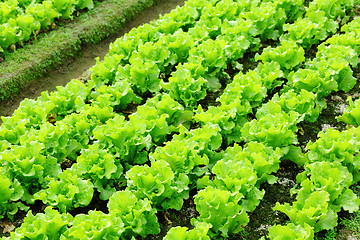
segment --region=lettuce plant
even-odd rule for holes
[[[126,190],[124,191],[119,191],[113,194],[110,198],[108,204],[109,213],[114,220],[121,219],[125,230],[122,234],[122,238],[129,239],[133,236],[139,235],[143,237],[147,236],[149,234],[156,234],[160,233],[160,228],[156,214],[157,211],[153,208],[151,202],[146,198],[141,199],[137,198],[135,194],[130,191]]]
[[[198,101],[204,99],[207,93],[206,88],[207,80],[200,76],[194,76],[193,72],[198,73],[204,70],[202,65],[198,65],[193,63],[185,63],[187,64],[177,66],[177,71],[175,71],[169,79],[167,83],[162,83],[162,87],[165,91],[169,93],[170,97],[182,103],[186,107],[195,107]]]
[[[282,36],[281,39],[285,40],[291,40],[296,42],[300,45],[306,49],[310,48],[313,45],[318,44],[321,40],[325,40],[328,35],[335,33],[339,26],[337,22],[332,19],[327,18],[325,12],[321,11],[317,11],[308,13],[306,18],[300,19],[294,24],[286,24],[283,29],[288,32]]]
[[[77,240],[86,239],[103,240],[101,239],[118,240],[121,236],[121,234],[125,231],[124,224],[120,218],[118,218],[114,215],[106,214],[102,212],[98,211],[89,211],[88,214],[77,214],[71,222],[71,227],[69,228],[61,235],[60,240]]]
[[[4,171],[0,166],[0,180],[1,184],[0,187],[0,191],[2,194],[0,196],[0,218],[3,218],[6,214],[9,218],[13,218],[13,216],[19,209],[24,210],[28,210],[28,206],[27,208],[23,203],[19,202],[18,201],[23,197],[24,191],[23,187],[21,185],[17,179],[12,179],[7,176],[4,172]]]
[[[123,173],[123,168],[120,162],[112,155],[105,150],[107,149],[102,149],[98,143],[93,144],[95,145],[90,145],[88,149],[83,150],[81,154],[77,159],[76,164],[72,165],[78,176],[81,176],[82,178],[91,180],[95,187],[100,193],[100,199],[106,200],[110,197],[112,193],[116,191],[115,186],[114,188],[115,183],[120,177]]]
[[[209,182],[208,177],[206,177],[200,180],[205,186],[214,186],[214,188],[231,192],[232,198],[242,207],[249,212],[253,211],[260,202],[263,197],[265,192],[260,190],[255,186],[257,182],[257,178],[256,173],[253,168],[250,161],[246,159],[241,159],[236,159],[230,160],[221,160],[216,163],[212,169],[212,173],[215,174],[215,179]],[[208,180],[205,183],[204,180]]]
[[[168,163],[162,160],[151,162],[151,167],[146,165],[142,166],[134,166],[126,173],[126,177],[128,180],[128,185],[127,189],[134,192],[135,195],[139,198],[146,198],[154,202],[158,208],[168,209],[171,208],[178,210],[180,210],[183,204],[183,200],[188,198],[189,194],[189,187],[188,189],[189,179],[185,173],[174,174]]]
[[[321,131],[318,135],[318,139],[314,143],[310,142],[307,147],[308,151],[307,157],[310,163],[320,161],[335,162],[339,162],[343,165],[347,167],[351,174],[353,175],[354,183],[358,182],[360,179],[359,168],[360,170],[360,162],[358,154],[359,150],[358,143],[360,141],[359,137],[359,129],[353,128],[342,132],[332,129],[328,129],[325,133]]]
[[[62,214],[55,210],[50,207],[46,207],[44,213],[39,213],[34,216],[30,210],[27,214],[22,225],[13,232],[10,233],[10,237],[4,239],[10,240],[21,239],[21,240],[32,239],[60,239],[60,237],[67,229],[73,219],[71,215],[67,213],[66,214]]]
[[[296,44],[296,42],[289,40],[284,40],[280,42],[280,45],[274,48],[270,47],[265,48],[261,54],[256,54],[255,58],[258,62],[260,60],[264,62],[270,62],[274,61],[279,63],[282,69],[282,70],[287,71],[300,65],[305,59],[304,53],[304,49],[300,46]]]
[[[139,134],[139,128],[134,126],[131,122],[125,120],[125,116],[117,115],[108,121],[107,121],[105,125],[100,125],[95,128],[93,132],[95,137],[104,148],[108,148],[110,153],[119,158],[123,161],[129,164],[139,163],[141,164],[147,161],[147,153],[145,150],[151,146],[151,135]]]
[[[343,114],[336,119],[339,121],[341,121],[353,126],[358,127],[360,126],[360,109],[359,100],[358,98],[355,102],[353,101],[351,96],[350,95],[347,99],[349,106],[346,108],[345,109]]]
[[[259,118],[246,123],[245,124],[241,131],[242,136],[248,141],[256,141],[264,143],[274,147],[285,147],[289,145],[297,143],[297,138],[295,134],[297,130],[296,122],[299,122],[299,113],[292,111],[288,113],[282,112],[278,112],[273,114],[269,114]]]
[[[304,225],[296,225],[292,223],[290,223],[284,226],[279,225],[275,225],[269,228],[269,236],[271,240],[284,240],[288,239],[301,240],[310,240],[314,239],[314,231],[312,227],[305,223]],[[261,238],[264,239],[266,238]]]
[[[283,111],[288,112],[293,111],[299,113],[301,118],[308,122],[313,122],[317,120],[323,106],[322,102],[317,102],[317,95],[313,93],[303,89],[297,94],[293,89],[281,95],[275,94],[272,99],[272,100],[265,104],[259,109],[256,114],[257,117],[262,117],[268,114],[273,114],[282,110]]]
[[[242,230],[245,225],[249,222],[248,216],[244,208],[238,205],[238,199],[232,195],[231,191],[222,190],[211,187],[207,187],[199,192],[195,197],[196,208],[200,215],[198,218],[193,218],[191,221],[192,224],[198,224],[201,222],[210,223],[212,226],[210,230],[209,235],[214,237],[219,234],[226,238],[229,234],[236,233]]]
[[[88,206],[93,198],[94,188],[93,184],[88,180],[84,180],[80,178],[77,174],[74,169],[70,168],[71,169],[67,169],[58,175],[58,177],[49,182],[47,188],[43,189],[38,192],[34,194],[34,200],[42,200],[44,204],[48,204],[51,206],[58,208],[60,212],[65,212],[75,208]]]
[[[191,119],[191,111],[186,111],[182,105],[166,94],[158,94],[152,98],[147,101],[144,105],[138,107],[136,112],[129,116],[129,121],[133,126],[133,127],[138,129],[139,133],[145,136],[150,135],[152,140],[154,144],[159,144],[165,142],[167,135],[178,131],[178,125],[181,123]]]
[[[29,142],[25,142],[20,146],[14,146],[10,149],[2,152],[0,161],[2,164],[3,168],[11,178],[16,178],[22,185],[24,188],[29,190],[25,192],[31,191],[30,194],[42,187],[45,187],[49,181],[56,176],[61,172],[60,164],[57,163],[57,159],[53,157],[44,155],[40,152],[46,147],[42,143],[35,141],[31,141]]]
[[[208,235],[209,228],[211,228],[211,224],[203,222],[199,222],[194,228],[190,230],[186,227],[174,227],[169,230],[166,235],[163,239],[166,240],[190,240],[194,239],[203,240],[210,240],[210,238]]]

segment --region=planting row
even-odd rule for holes
[[[29,40],[31,36],[36,36],[40,30],[46,29],[53,23],[55,19],[67,19],[71,18],[74,11],[87,8],[90,9],[94,7],[94,4],[92,0],[73,0],[69,1],[59,0],[34,1],[24,0],[8,0],[0,2],[0,53],[3,52],[13,45],[20,44]]]
[[[359,210],[360,200],[349,187],[359,182],[357,155],[358,151],[357,142],[357,129],[353,129],[340,133],[329,128],[325,133],[319,133],[319,139],[314,143],[309,142],[305,156],[301,153],[300,149],[292,148],[289,157],[299,165],[304,167],[305,171],[296,176],[298,185],[292,189],[291,194],[296,195],[296,199],[292,206],[288,203],[282,204],[277,203],[274,210],[282,211],[290,218],[290,222],[285,226],[276,225],[269,229],[270,239],[281,239],[285,238],[300,239],[314,239],[314,232],[332,229],[337,226],[337,214],[341,209],[351,212]],[[335,35],[319,46],[316,58],[306,62],[305,67],[290,75],[289,81],[284,89],[286,93],[282,96],[290,93],[288,88],[300,95],[304,90],[314,94],[309,102],[317,103],[315,107],[310,107],[309,121],[316,121],[312,117],[327,106],[323,98],[332,92],[340,90],[347,92],[355,85],[356,81],[351,68],[357,67],[360,53],[357,39],[360,32],[360,22],[358,17],[348,24],[342,27],[341,31],[346,33],[339,35]],[[276,108],[272,106],[266,113],[273,114]],[[299,109],[293,109],[299,113],[304,111],[304,105]],[[343,160],[343,155],[349,156],[349,160]],[[289,138],[289,144],[296,138]],[[292,127],[296,128],[297,120]],[[346,118],[346,114],[341,118]]]
[[[292,153],[301,149],[295,147],[297,123],[304,120],[315,121],[322,109],[326,107],[323,98],[332,91],[352,89],[356,81],[352,76],[351,66],[357,66],[358,49],[357,44],[358,19],[343,27],[344,34],[334,36],[318,47],[317,57],[304,63],[304,48],[308,48],[336,32],[338,28],[337,19],[345,16],[355,3],[348,1],[312,1],[305,13],[302,1],[276,0],[250,3],[228,1],[214,2],[190,1],[184,6],[163,17],[153,25],[146,25],[134,30],[113,44],[107,57],[93,68],[91,80],[86,83],[75,81],[51,94],[44,93],[37,101],[25,100],[12,117],[6,118],[0,128],[1,176],[7,191],[0,203],[0,213],[11,217],[19,209],[26,210],[36,199],[59,210],[47,209],[34,217],[30,211],[22,226],[10,235],[10,239],[35,238],[40,235],[64,239],[81,239],[85,236],[95,236],[99,239],[127,239],[139,235],[143,237],[161,232],[156,214],[170,208],[180,210],[190,191],[197,188],[198,192],[194,198],[199,216],[191,221],[195,228],[188,231],[183,226],[171,229],[165,239],[209,238],[220,235],[224,237],[239,232],[249,221],[248,214],[256,208],[265,193],[259,186],[265,182],[272,183],[277,179],[271,174],[277,171],[282,158],[289,158],[303,165],[303,159],[292,159]],[[236,74],[232,80],[225,70],[241,68],[240,60],[246,52],[257,52],[261,47],[261,42],[271,40],[280,40],[279,47],[267,47],[253,59],[262,62],[253,70]],[[108,213],[93,211],[73,217],[67,213],[71,209],[90,205],[95,190],[99,192],[101,200],[107,200]],[[224,91],[218,99],[219,106],[196,106],[211,92],[218,93],[222,87]],[[265,98],[272,96],[272,92],[284,84],[285,79],[287,84],[264,105]],[[256,112],[256,119],[251,120],[247,114]],[[356,203],[352,209],[339,205],[348,211],[357,208]],[[296,229],[302,230],[303,225],[296,223]],[[310,27],[300,28],[311,21]],[[270,238],[277,238],[270,230]],[[237,145],[245,141],[244,148]],[[314,226],[309,229],[311,237]],[[45,222],[57,223],[48,226]],[[194,129],[197,122],[201,127]],[[234,142],[234,147],[226,147]],[[341,51],[340,57],[334,58]]]

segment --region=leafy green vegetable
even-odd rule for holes
[[[333,129],[329,129],[325,132],[319,132],[317,141],[313,143],[309,141],[307,148],[309,152],[307,156],[310,162],[310,163],[318,161],[339,162],[348,168],[348,169],[353,176],[354,183],[360,180],[359,168],[360,170],[360,163],[358,154],[359,150],[358,144],[359,140],[359,129],[353,128],[346,131],[340,132]]]
[[[2,168],[0,168],[0,180],[1,184],[0,187],[0,191],[2,194],[0,196],[0,218],[4,217],[6,213],[6,215],[11,218],[18,210],[19,209],[23,210],[27,210],[29,209],[25,205],[20,202],[15,202],[21,199],[24,193],[24,190],[20,183],[19,183],[17,179],[13,179],[13,180],[7,176],[6,175]]]
[[[125,230],[122,235],[124,239],[129,239],[133,236],[140,235],[143,237],[147,236],[149,234],[156,234],[160,233],[160,228],[157,217],[155,215],[157,211],[153,208],[152,209],[151,203],[147,198],[139,199],[135,196],[135,194],[127,190],[123,191],[119,191],[113,194],[110,198],[108,204],[109,213],[111,216],[115,216],[115,219],[121,219],[124,225]]]
[[[312,45],[317,44],[322,40],[325,40],[329,34],[335,33],[338,28],[338,23],[331,18],[327,18],[324,11],[319,10],[317,11],[307,12],[307,18],[300,19],[294,24],[288,24],[284,25],[284,30],[288,32],[282,36],[281,39],[285,40],[291,40],[296,42],[302,46],[307,49],[311,47]]]
[[[52,0],[53,3],[56,10],[60,13],[62,17],[66,19],[70,18],[70,17],[75,10],[75,4],[76,0],[64,1],[66,0]]]
[[[1,2],[0,9],[0,52],[3,52],[11,46],[15,46],[15,44],[23,44],[23,42],[27,41],[34,35],[38,34],[39,30],[48,28],[49,25],[54,22],[55,18],[61,18],[65,19],[72,18],[72,14],[76,10],[87,8],[91,9],[94,5],[93,0],[73,0],[69,1],[59,0],[37,1],[23,0],[8,0]]]
[[[14,146],[10,149],[2,152],[0,160],[2,164],[4,171],[12,178],[16,178],[23,186],[25,191],[32,193],[42,187],[46,187],[49,181],[60,173],[61,169],[58,163],[56,158],[49,156],[45,156],[40,152],[45,148],[42,143],[34,141],[29,142],[25,142],[20,146]]]
[[[207,234],[209,230],[210,227],[211,229],[211,224],[210,224],[203,222],[199,222],[195,227],[195,228],[190,230],[189,231],[187,227],[175,227],[171,228],[163,239],[166,240],[190,240],[194,239],[203,240],[210,240],[210,238]]]
[[[244,13],[245,18],[247,18],[253,21],[260,35],[264,40],[271,39],[277,39],[282,32],[282,26],[286,20],[286,14],[284,8],[278,7],[274,4],[270,2],[261,2],[259,8],[254,8]]]
[[[50,110],[52,110],[49,114],[55,115],[55,120],[59,120],[70,114],[74,112],[80,112],[84,108],[86,100],[87,100],[90,94],[91,89],[83,83],[78,80],[73,80],[64,87],[59,86],[56,91],[49,94],[47,92],[43,92],[39,100],[42,102],[49,104],[50,102],[54,107]]]
[[[125,231],[124,224],[120,218],[118,218],[114,215],[109,214],[105,214],[99,211],[89,211],[88,214],[77,214],[71,223],[71,227],[61,235],[60,239],[62,240],[69,239],[73,240],[88,239],[101,240],[103,239],[118,240],[122,233]]]
[[[292,223],[290,223],[284,226],[276,225],[275,225],[269,228],[269,236],[271,240],[285,240],[289,239],[304,240],[310,240],[314,239],[314,231],[312,227],[305,223],[304,225],[296,225]]]
[[[77,159],[77,162],[73,166],[78,176],[92,181],[95,187],[100,193],[100,198],[106,201],[110,197],[112,193],[116,191],[114,187],[115,182],[118,180],[123,173],[123,167],[116,158],[105,150],[101,148],[99,144],[95,143],[94,145],[90,145],[88,149],[83,150],[81,154]]]
[[[244,208],[237,204],[237,200],[229,191],[217,189],[212,187],[207,187],[199,192],[195,197],[196,208],[200,215],[197,219],[193,218],[191,221],[192,224],[199,224],[199,222],[203,222],[210,223],[212,226],[210,230],[209,235],[214,237],[220,233],[223,237],[227,237],[228,235],[233,233],[237,233],[242,230],[244,225],[246,225],[249,221],[248,216]]]
[[[328,58],[327,56],[322,58],[320,57],[315,60],[308,63],[311,67],[311,68],[315,67],[319,71],[320,75],[325,81],[334,82],[334,81],[338,84],[339,90],[342,90],[346,92],[350,91],[354,87],[356,83],[356,78],[352,77],[353,73],[350,64],[355,64],[353,61],[354,58],[351,56],[340,56],[336,57]],[[349,51],[341,51],[345,49],[339,45],[339,47],[335,47],[330,50],[336,52],[341,53],[346,52],[348,55]],[[350,54],[355,54],[355,52],[350,50]],[[317,55],[321,55],[322,51],[319,51]]]
[[[215,179],[211,182],[209,182],[209,186],[213,186],[217,189],[225,190],[231,192],[233,197],[245,210],[249,212],[253,211],[260,202],[265,192],[261,191],[257,188],[255,186],[258,180],[255,172],[251,164],[251,162],[246,159],[242,160],[236,158],[232,160],[221,160],[216,163],[212,169],[212,173],[216,175]]]
[[[189,187],[188,189],[189,180],[188,176],[183,173],[175,174],[172,171],[168,163],[162,160],[151,162],[151,167],[146,165],[142,166],[133,166],[126,174],[126,178],[128,179],[127,188],[128,190],[133,191],[136,196],[141,199],[143,198],[147,198],[155,203],[156,207],[166,209],[172,208],[178,210],[182,209],[183,199],[187,199],[189,195]]]
[[[65,212],[74,208],[88,206],[92,200],[94,191],[93,188],[93,184],[88,180],[83,180],[77,176],[75,170],[70,168],[66,170],[59,174],[57,178],[49,182],[47,188],[43,189],[38,192],[34,194],[34,200],[42,200],[44,204],[48,204],[59,209],[60,212]]]
[[[274,61],[279,63],[283,70],[288,70],[300,65],[305,59],[304,53],[304,49],[300,46],[297,45],[296,42],[289,40],[285,40],[281,41],[279,46],[275,48],[269,47],[265,48],[261,54],[262,55],[256,54],[255,58],[258,62],[260,60],[264,62],[270,62]]]
[[[124,119],[126,118],[120,115],[116,115],[114,118],[107,121],[106,125],[100,125],[95,128],[93,132],[95,137],[104,148],[108,148],[110,153],[124,161],[130,164],[139,163],[143,163],[147,161],[147,153],[145,150],[151,146],[151,136],[138,134],[139,129],[132,124]]]
[[[206,87],[207,82],[202,76],[205,70],[202,65],[198,65],[194,63],[187,63],[186,65],[177,65],[177,71],[172,74],[167,83],[162,83],[163,89],[169,93],[170,97],[184,104],[185,107],[195,107],[197,104],[197,102],[205,98],[207,94]],[[196,74],[194,79],[194,73]]]
[[[289,81],[288,83],[290,87],[296,90],[297,92],[303,89],[309,92],[316,92],[319,97],[327,96],[330,92],[338,90],[338,83],[332,78],[325,78],[321,77],[319,70],[309,69],[300,69],[294,73],[290,73],[288,77]]]
[[[344,15],[345,17],[346,10],[351,9],[354,4],[354,0],[343,0],[339,1],[333,0],[315,0],[309,4],[309,12],[314,12],[320,10],[325,11],[327,17],[335,19],[339,16],[343,17]]]
[[[47,28],[53,23],[55,18],[60,17],[60,13],[55,9],[51,1],[42,1],[41,3],[37,3],[29,5],[26,9],[25,12],[33,16],[35,20],[36,20],[41,23],[41,28]]]
[[[240,142],[242,138],[240,133],[243,125],[247,122],[246,115],[252,112],[252,109],[258,107],[262,102],[266,96],[267,89],[271,89],[282,83],[278,78],[282,77],[283,73],[280,69],[280,65],[276,63],[260,63],[256,69],[252,71],[249,71],[244,75],[240,73],[235,76],[233,82],[227,85],[222,95],[216,100],[221,103],[221,106],[217,107],[210,106],[206,112],[204,112],[201,106],[196,111],[195,119],[203,124],[207,124],[210,123],[218,125],[221,129],[222,136],[225,136],[228,143],[234,142]]]
[[[280,110],[287,112],[293,111],[299,113],[304,120],[309,122],[313,122],[317,120],[322,109],[321,103],[318,103],[316,94],[314,94],[303,89],[297,94],[293,89],[281,95],[275,94],[271,101],[270,101],[264,105],[257,111],[256,116],[259,117],[263,117],[267,114],[273,114]]]
[[[284,147],[293,144],[297,144],[297,138],[295,134],[297,130],[296,123],[300,120],[298,112],[290,111],[289,114],[283,112],[279,112],[268,114],[264,116],[246,123],[241,130],[242,136],[248,141],[256,141],[264,143],[274,147]]]
[[[325,162],[317,162],[307,165],[305,171],[301,173],[297,176],[297,182],[300,182],[303,188],[310,188],[317,191],[324,190],[330,194],[329,202],[333,204],[343,194],[350,195],[347,191],[349,187],[353,184],[353,180],[352,176],[346,167],[341,165],[341,163],[337,162],[331,162],[333,163]],[[340,211],[341,204],[337,211]],[[357,200],[356,204],[359,204],[359,200]]]
[[[129,82],[125,81],[116,81],[113,85],[109,86],[103,85],[98,88],[97,91],[91,93],[91,98],[94,99],[94,103],[101,107],[105,107],[110,106],[119,111],[126,109],[130,103],[138,104],[141,102],[141,98],[136,95],[133,91]]]
[[[256,187],[260,187],[261,183],[267,182],[271,184],[277,179],[271,174],[275,172],[280,168],[279,164],[282,156],[284,154],[282,149],[278,148],[274,148],[264,145],[266,144],[255,142],[248,142],[243,150],[246,155],[246,158],[252,163],[253,167],[256,172],[258,179]],[[239,152],[235,144],[233,148],[228,148],[225,153],[224,158],[232,159],[234,155],[240,155],[235,158],[241,158],[241,153]]]
[[[149,156],[152,161],[157,160],[165,160],[170,165],[171,169],[174,173],[184,173],[188,174],[192,172],[195,167],[201,165],[207,165],[209,162],[207,155],[201,155],[197,149],[197,144],[195,143],[191,144],[191,138],[187,140],[179,140],[177,139],[166,143],[164,147],[160,148],[156,148],[155,152]]]
[[[30,210],[27,214],[22,225],[13,232],[10,233],[10,237],[4,239],[12,240],[19,239],[23,240],[30,239],[60,239],[61,234],[67,230],[67,226],[72,222],[73,218],[69,213],[61,214],[57,211],[50,207],[45,208],[45,213],[39,213],[34,216]]]
[[[336,118],[338,119],[336,120],[344,122],[350,125],[352,125],[356,127],[360,126],[360,112],[359,99],[356,100],[355,103],[353,101],[351,96],[350,95],[347,99],[349,105],[346,109],[345,107],[344,113],[340,116]]]
[[[160,233],[157,211],[164,215],[168,209],[182,210],[184,200],[197,188],[195,203],[199,216],[190,220],[195,228],[191,230],[181,227],[170,229],[165,239],[199,239],[224,238],[240,232],[249,221],[248,214],[258,206],[264,195],[261,184],[275,182],[281,159],[290,159],[303,166],[304,170],[297,178],[298,184],[291,192],[297,196],[293,204],[277,204],[275,208],[288,215],[291,223],[269,229],[271,239],[313,239],[314,232],[333,228],[337,223],[337,213],[342,210],[353,212],[359,208],[360,203],[357,196],[348,188],[360,180],[359,129],[355,128],[341,132],[329,130],[319,135],[319,140],[308,145],[306,153],[302,153],[297,141],[297,124],[303,121],[314,122],[326,105],[324,97],[336,90],[349,91],[356,83],[352,69],[357,67],[360,50],[358,42],[359,19],[355,19],[343,27],[344,34],[337,34],[318,46],[315,58],[305,61],[304,51],[336,32],[342,17],[352,9],[353,0],[323,1],[313,0],[306,9],[302,0],[208,1],[192,0],[156,22],[134,29],[111,45],[108,55],[92,69],[91,79],[84,83],[76,80],[54,93],[43,93],[39,100],[26,100],[11,118],[4,118],[4,123],[0,128],[0,179],[3,183],[3,195],[0,199],[0,215],[10,217],[19,209],[26,210],[26,206],[39,200],[64,212],[87,206],[92,200],[95,188],[100,194],[100,200],[108,200],[109,214],[93,210],[59,222],[55,234],[46,230],[50,220],[37,223],[42,214],[32,216],[32,223],[44,226],[45,234],[31,225],[29,235],[19,228],[24,236],[19,238],[79,239],[86,238],[132,239]],[[44,9],[37,4],[22,16],[0,26],[0,45],[6,37],[6,44],[29,37],[32,30],[48,25],[56,15],[50,9],[48,19],[38,20]],[[50,6],[54,3],[64,17],[69,17],[74,7],[91,7],[92,0],[44,1]],[[43,215],[66,216],[48,208]],[[219,93],[215,103],[202,101]],[[244,56],[255,64],[244,67]],[[3,15],[10,18],[17,9],[11,9]],[[20,5],[30,5],[30,0],[21,0]],[[5,4],[0,4],[0,22],[2,10]]]
[[[303,188],[302,192],[298,196],[297,201],[291,206],[287,203],[280,205],[278,202],[274,208],[274,210],[283,211],[290,219],[290,221],[296,225],[302,225],[307,224],[314,227],[314,231],[317,232],[324,229],[330,229],[334,228],[337,224],[337,216],[335,212],[331,209],[329,201],[330,195],[329,193],[323,190],[317,191],[312,191],[307,188]]]

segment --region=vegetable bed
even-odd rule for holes
[[[342,98],[358,88],[360,41],[360,18],[356,17],[359,2],[350,0],[287,0],[211,1],[189,0],[185,5],[162,17],[158,21],[138,27],[112,43],[108,55],[91,69],[91,78],[85,81],[75,80],[51,93],[44,92],[37,100],[24,100],[12,117],[4,118],[0,130],[0,177],[1,181],[0,216],[12,220],[26,216],[16,229],[4,239],[242,239],[249,232],[255,215],[261,216],[260,208],[264,202],[278,201],[273,208],[276,220],[261,226],[266,229],[258,236],[249,234],[249,239],[314,239],[316,234],[336,228],[339,214],[359,211],[360,201],[354,190],[360,179],[360,128],[360,102],[349,98],[347,108],[338,112],[341,129],[329,128],[323,131],[317,125],[329,108],[328,100],[338,95]],[[295,181],[289,183],[283,198],[268,200],[284,178]]]
[[[59,17],[51,20],[60,20],[51,23],[50,27],[34,31],[34,33],[28,31],[29,41],[22,40],[17,44],[10,43],[4,38],[8,34],[3,34],[5,44],[11,47],[0,54],[0,103],[7,100],[18,94],[21,90],[38,84],[38,79],[49,73],[51,69],[58,68],[59,65],[71,62],[73,58],[82,54],[85,46],[97,43],[121,31],[128,20],[134,18],[142,11],[157,3],[151,0],[132,0],[128,1],[108,0],[102,0],[101,2],[95,1],[96,7],[88,11],[83,10],[75,12],[72,20],[64,19],[64,15],[58,12]],[[17,10],[12,17],[8,16],[12,24],[16,24],[16,19],[28,18],[35,22],[25,26],[32,28],[36,22],[51,22],[48,18],[50,15],[43,16],[39,13],[50,12],[47,10],[41,11],[35,9],[47,6],[53,9],[56,3],[61,2],[67,6],[62,9],[68,13],[73,12],[75,2],[58,0],[35,2],[10,0],[1,3],[3,7],[10,3],[19,5]],[[4,27],[14,30],[3,30],[12,32],[18,37],[10,39],[18,41],[23,30],[16,26],[10,26],[10,23],[2,23]],[[26,3],[37,15],[38,21],[30,14],[26,13],[26,10],[19,7]],[[81,4],[81,2],[91,4],[91,1],[76,1],[76,4]],[[3,10],[7,11],[9,7],[5,7]]]

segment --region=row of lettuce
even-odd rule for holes
[[[8,47],[18,44],[22,44],[27,41],[33,36],[36,36],[40,30],[46,29],[57,19],[68,19],[72,17],[74,11],[84,9],[90,9],[94,7],[94,2],[91,0],[46,0],[45,1],[39,0],[29,1],[31,0],[6,0],[0,2],[0,53],[10,48]]]
[[[326,106],[324,98],[332,92],[340,90],[347,92],[356,84],[352,69],[357,67],[360,53],[358,40],[360,23],[358,18],[340,28],[343,34],[336,34],[318,46],[316,58],[305,61],[304,67],[290,74],[288,80],[279,97],[275,95],[272,99],[257,111],[257,118],[254,123],[269,122],[276,126],[279,139],[281,133],[283,141],[267,142],[275,139],[270,130],[266,137],[255,127],[250,122],[249,127],[244,126],[246,133],[245,138],[260,141],[265,141],[274,146],[290,147],[287,157],[306,169],[296,177],[298,185],[291,190],[291,194],[297,197],[292,204],[287,203],[281,204],[277,203],[273,210],[283,211],[291,221],[285,226],[276,225],[270,228],[269,233],[270,239],[313,239],[315,232],[332,229],[337,226],[338,214],[342,209],[351,212],[359,210],[360,200],[350,187],[359,181],[358,171],[359,167],[356,159],[357,151],[356,137],[358,129],[354,128],[343,133],[330,129],[323,133],[319,133],[319,139],[314,143],[308,143],[306,154],[301,154],[301,150],[291,145],[298,140],[294,134],[297,130],[296,124],[304,120],[310,122],[315,122],[319,114]],[[352,146],[352,149],[343,148],[341,152],[338,145],[342,142]],[[342,160],[342,155],[351,156],[348,162]],[[284,99],[290,99],[288,104],[282,105]],[[297,103],[292,100],[296,97],[300,97]],[[271,120],[267,116],[272,116]],[[275,124],[274,119],[278,119]]]
[[[171,208],[180,210],[191,189],[199,190],[194,198],[199,216],[191,221],[195,228],[190,230],[184,227],[171,228],[165,239],[207,239],[218,236],[226,237],[240,231],[249,221],[248,214],[254,211],[266,192],[260,189],[262,182],[274,183],[276,179],[272,174],[278,170],[281,159],[288,158],[304,166],[311,180],[304,173],[298,177],[301,186],[294,204],[277,205],[276,209],[287,213],[292,223],[285,226],[275,226],[269,229],[270,239],[282,239],[290,234],[300,239],[313,239],[314,231],[336,227],[337,212],[342,208],[351,211],[357,210],[360,202],[348,187],[357,182],[357,177],[345,181],[343,175],[356,173],[356,161],[351,165],[345,161],[352,169],[347,172],[337,163],[321,163],[324,171],[319,173],[313,147],[305,156],[297,146],[296,124],[302,121],[314,122],[326,104],[324,99],[329,93],[339,90],[348,91],[356,84],[351,67],[356,67],[359,54],[358,43],[360,22],[357,18],[342,28],[343,34],[335,35],[319,46],[315,59],[305,61],[304,51],[338,31],[338,20],[350,13],[355,3],[351,1],[312,1],[307,9],[301,0],[237,1],[188,1],[184,7],[178,8],[151,25],[143,25],[113,43],[107,57],[93,68],[91,80],[86,83],[75,81],[51,94],[45,93],[36,101],[25,100],[11,118],[5,118],[0,130],[2,195],[0,201],[0,215],[12,217],[19,209],[26,210],[38,199],[48,206],[43,213],[33,215],[30,210],[21,227],[11,234],[9,239],[48,237],[56,239],[82,239],[86,236],[96,239],[126,239],[160,233],[160,227],[156,214]],[[240,60],[246,52],[257,52],[266,40],[280,41],[278,47],[267,47],[253,59],[260,62],[256,68],[244,74],[238,73],[232,79],[227,72],[228,68],[241,69]],[[99,191],[101,200],[108,200],[108,213],[93,211],[73,217],[68,212],[76,208],[88,206],[93,199],[94,191]],[[197,106],[208,94],[223,91],[215,106]],[[282,86],[282,90],[263,105],[264,101],[275,88]],[[337,168],[340,173],[329,182],[321,180],[330,178],[327,174]],[[131,106],[137,106],[137,112],[128,113]],[[256,112],[256,118],[251,120],[247,114]],[[64,162],[74,163],[63,171]],[[321,210],[315,207],[322,200]],[[195,122],[201,127],[192,128]],[[237,144],[246,142],[243,148]],[[336,191],[332,188],[338,182]]]

